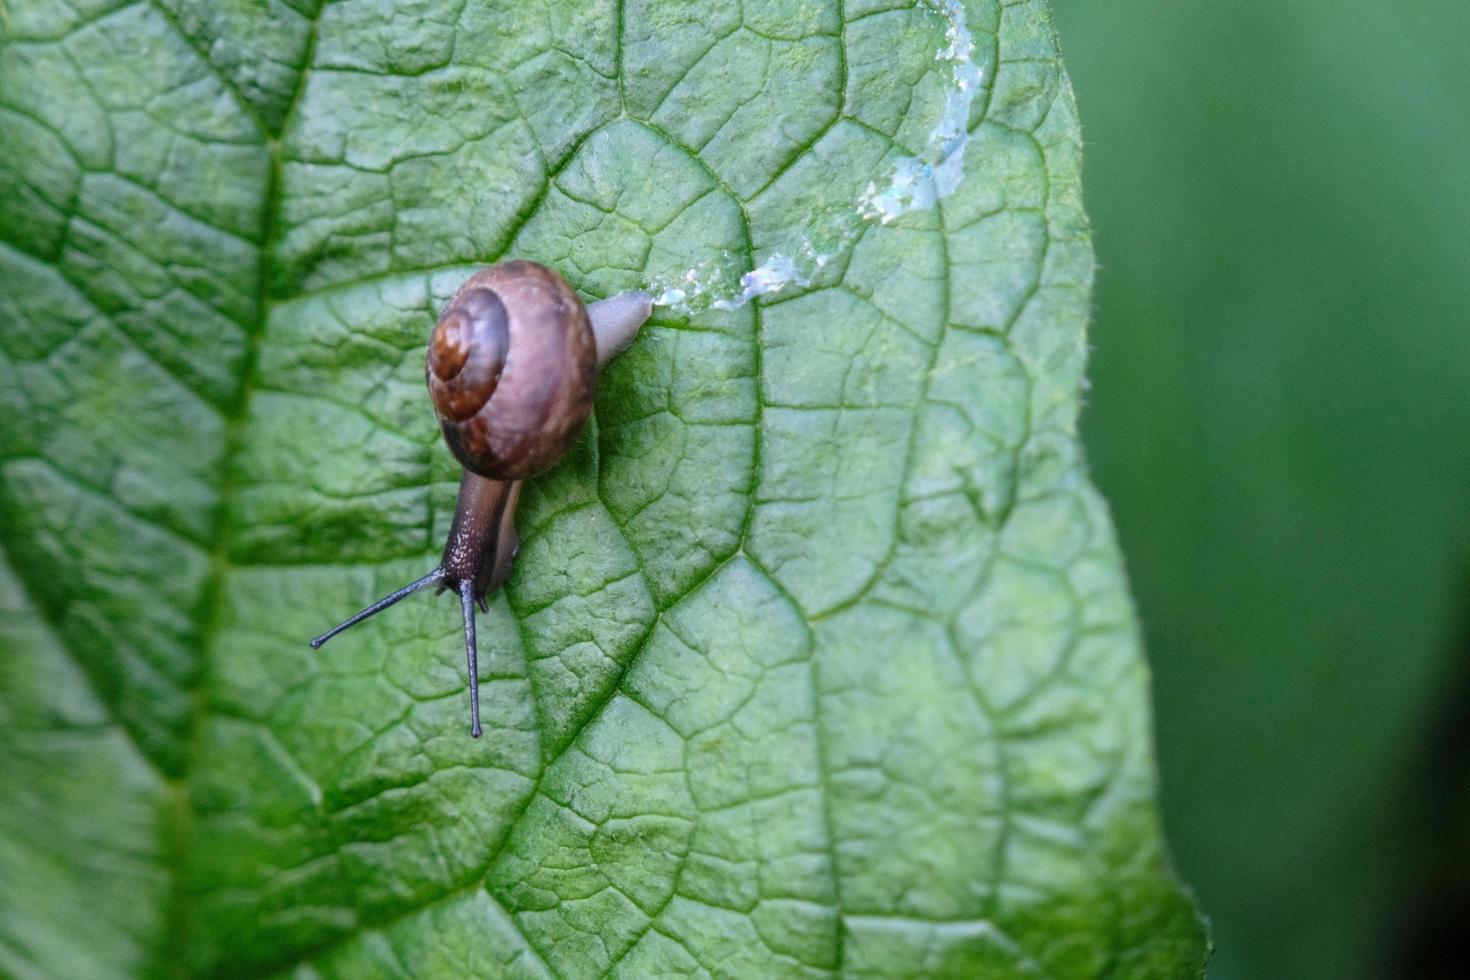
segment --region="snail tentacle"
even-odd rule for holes
[[[410,595],[429,585],[437,584],[442,581],[444,573],[443,566],[437,566],[424,576],[373,603],[348,619],[310,641],[309,645],[314,649],[318,649],[334,636],[390,607]]]
[[[471,706],[471,736],[476,739],[482,736],[479,709],[477,650],[474,583],[469,580],[462,580],[459,585],[466,650],[467,668]]]

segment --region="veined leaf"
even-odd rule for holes
[[[1078,127],[1044,3],[1038,2],[360,2],[162,0],[66,4],[10,0],[0,50],[0,276],[0,546],[0,706],[0,969],[18,976],[225,975],[294,970],[301,976],[1195,976],[1204,955],[1200,925],[1164,864],[1154,802],[1145,670],[1108,515],[1086,479],[1076,434],[1092,256],[1080,200]],[[594,424],[568,460],[528,488],[517,572],[481,623],[485,739],[469,740],[455,610],[420,598],[316,653],[304,638],[433,564],[450,519],[456,475],[422,392],[423,343],[436,310],[473,266],[507,254],[554,264],[588,297],[655,285],[666,305],[602,381]]]

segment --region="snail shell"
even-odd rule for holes
[[[551,468],[575,441],[590,414],[598,366],[596,341],[585,305],[559,273],[531,261],[513,260],[480,269],[457,291],[437,321],[429,344],[426,373],[431,398],[448,446],[466,469],[491,480],[521,480]]]

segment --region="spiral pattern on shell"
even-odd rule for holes
[[[596,374],[596,342],[583,303],[559,273],[536,263],[518,260],[481,268],[459,289],[439,317],[430,340],[426,369],[427,384],[448,446],[464,467],[491,480],[519,480],[553,467],[576,439],[590,413]]]

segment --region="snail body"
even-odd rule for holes
[[[480,737],[475,606],[488,610],[487,597],[508,579],[519,545],[514,516],[523,480],[552,468],[575,442],[590,415],[598,371],[630,344],[650,314],[652,299],[647,292],[630,291],[587,306],[556,271],[528,260],[511,260],[479,269],[455,293],[435,323],[426,358],[426,382],[446,444],[464,468],[456,508],[441,562],[424,576],[380,600],[310,642],[313,648],[428,585],[457,592],[461,599],[471,697],[471,735]]]

